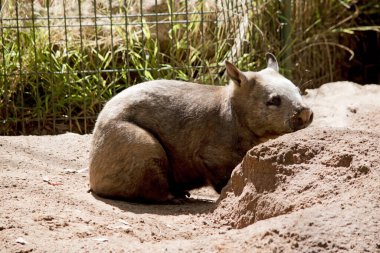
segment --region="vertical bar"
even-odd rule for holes
[[[67,25],[66,6],[66,0],[61,0],[63,1],[63,5],[64,13],[63,11],[64,24],[65,44],[65,50],[67,55],[65,64],[67,64],[66,71],[62,74],[66,75],[66,81],[68,84],[68,97],[69,101],[68,108],[69,131],[71,132],[73,131],[72,116],[72,105],[71,82],[71,73],[69,65],[69,56],[68,37]]]
[[[101,82],[101,78],[100,71],[101,67],[99,53],[100,49],[99,47],[98,34],[97,15],[97,2],[98,1],[94,0],[94,17],[95,35],[95,42],[97,58],[96,59],[96,63],[97,69],[96,69],[98,81],[98,83],[97,85],[99,90],[99,86],[98,86]],[[97,112],[98,110],[100,113],[101,107],[101,106],[102,105],[98,104]],[[103,88],[102,86],[101,89]]]
[[[159,38],[159,32],[158,23],[159,25],[157,7],[158,3],[157,0],[155,0],[155,19],[156,37],[157,53],[156,57],[157,63],[156,65],[158,69],[157,73],[160,73],[159,70],[161,66],[160,51],[160,47]]]
[[[239,59],[243,54],[243,48],[245,33],[245,29],[244,22],[246,22],[247,15],[245,12],[247,8],[245,0],[241,0],[243,1],[240,1],[240,4],[236,3],[236,11],[238,14],[239,19],[237,31],[238,31],[238,35],[237,33],[235,40],[235,45],[237,45],[236,50],[236,57],[238,58],[237,60],[239,63]]]
[[[250,17],[249,15],[251,10],[251,15],[255,14],[254,13],[254,6],[252,1],[248,1],[249,7],[247,7],[247,13],[248,17]],[[253,39],[253,33],[252,29],[249,29],[249,39],[250,37],[249,45],[250,45],[248,50],[249,50],[251,53],[253,49],[252,45],[253,45],[252,37]],[[249,26],[253,25],[252,24],[252,20],[250,18],[249,20]]]
[[[20,81],[22,81],[17,84],[21,86],[21,111],[21,115],[22,133],[25,134],[25,127],[24,108],[24,100],[23,96],[24,90],[23,74],[22,67],[22,55],[21,57],[22,52],[20,38],[19,16],[19,4],[17,1],[15,5],[16,15],[16,19],[17,43],[18,51],[19,49],[18,55],[19,71]],[[17,123],[19,120],[17,116],[17,107],[16,110],[16,117]],[[18,127],[16,122],[16,133],[18,128]]]
[[[228,7],[226,6],[225,5],[226,0],[221,0],[220,3],[221,3],[221,7],[220,9],[222,13],[222,20],[224,27],[224,29],[220,29],[219,26],[219,22],[218,25],[218,31],[217,35],[218,37],[218,41],[221,40],[229,41],[228,40],[228,38],[226,36],[226,32],[225,32],[228,28],[226,22],[226,12],[228,12]],[[224,61],[220,63],[224,64],[223,65],[223,67],[218,69],[218,79],[220,83],[225,80],[225,76],[227,76],[223,73],[225,73]],[[226,60],[227,58],[223,56],[224,59],[222,60]],[[218,59],[219,61],[219,58]]]
[[[80,64],[81,66],[79,72],[80,75],[83,79],[83,74],[82,70],[84,69],[83,62],[83,56],[84,52],[83,47],[83,33],[82,14],[81,1],[78,1],[79,22],[80,34],[80,52],[81,60],[80,58],[81,64]],[[84,114],[83,118],[84,124],[84,133],[87,133],[87,110],[86,99],[84,96],[84,107],[83,105]]]
[[[144,60],[146,60],[146,51],[145,47],[146,45],[146,41],[144,31],[144,17],[143,0],[140,0],[140,20],[142,39],[142,45],[141,50],[142,50],[141,54]],[[146,68],[146,64],[143,64],[143,75],[145,74]],[[143,76],[144,80],[145,80],[145,75],[144,78]]]
[[[126,78],[127,76],[127,82],[128,86],[130,85],[131,81],[130,73],[129,69],[130,61],[128,54],[129,47],[128,34],[128,11],[129,7],[126,0],[124,0],[124,6],[125,24],[125,38],[127,51],[126,60],[126,64],[125,64],[127,68],[126,70],[127,72]]]
[[[170,24],[172,36],[171,41],[171,48],[173,49],[175,44],[174,41],[174,22],[173,23],[174,16],[173,11],[174,13],[174,7],[173,0],[169,0],[170,10]],[[170,57],[171,73],[170,78],[173,79],[174,77],[174,67],[175,69],[173,58],[173,50],[168,49],[170,50]]]
[[[203,84],[205,81],[205,77],[204,73],[206,72],[205,69],[208,68],[204,65],[205,63],[204,59],[205,53],[204,48],[205,50],[204,41],[205,41],[204,36],[204,27],[205,29],[204,22],[204,0],[202,0],[200,1],[201,5],[201,14],[200,12],[201,18],[201,41],[202,49],[201,53],[202,55],[201,66],[200,70],[202,70],[201,74],[200,72],[202,79],[201,78]]]
[[[96,66],[98,67],[97,70],[98,79],[100,76],[100,68],[99,53],[99,49],[98,34],[97,17],[97,1],[95,0],[93,0],[94,14],[94,19],[95,37],[95,44],[97,56]]]
[[[188,76],[191,76],[191,79],[188,81],[193,81],[192,74],[191,75],[192,69],[191,67],[192,63],[191,65],[190,45],[189,32],[190,34],[189,23],[189,16],[188,1],[185,1],[185,10],[186,28],[186,34],[187,52],[187,70],[186,72]]]
[[[32,35],[34,54],[34,73],[30,73],[30,74],[39,75],[37,74],[38,70],[38,57],[36,45],[36,34],[35,21],[34,4],[35,0],[32,0],[31,4],[32,14]],[[41,133],[41,115],[42,111],[39,110],[38,112],[37,119],[38,129],[38,133]],[[36,78],[36,99],[39,100],[40,100],[39,88],[39,78]]]
[[[222,8],[227,10],[225,11],[224,12],[224,23],[227,23],[226,27],[226,31],[231,31],[231,20],[233,21],[232,17],[230,16],[230,12],[231,12],[230,8],[233,8],[230,5],[230,1],[228,0],[227,1],[225,9],[224,7]],[[229,39],[229,34],[228,32],[225,34],[227,41],[231,39]],[[230,61],[234,62],[234,60],[232,56],[229,60],[232,60]],[[225,15],[226,14],[228,15]]]
[[[51,103],[53,115],[53,134],[56,134],[56,114],[55,101],[56,97],[55,90],[54,73],[52,59],[52,49],[51,34],[50,5],[50,0],[47,0],[46,3],[47,13],[48,37],[48,41],[49,49],[48,47],[49,53],[49,71],[51,86],[51,92],[52,90],[51,99]]]
[[[115,63],[114,46],[113,29],[113,23],[112,6],[112,0],[109,0],[110,23],[111,42],[111,52],[112,70],[113,70],[111,75],[112,79],[113,87],[112,86],[113,92],[114,95],[116,92],[115,85],[114,81],[116,80],[116,72],[114,72],[116,69]]]
[[[238,37],[239,31],[239,26],[240,18],[238,14],[235,12],[239,11],[237,9],[237,3],[234,1],[232,1],[231,4],[232,13],[232,17],[234,21],[235,24],[234,29],[234,37],[233,44],[234,42],[232,49],[236,49],[235,50],[238,48],[235,48],[236,42],[236,38]],[[238,67],[240,67],[238,63],[238,59],[236,59],[236,50],[234,53],[232,50],[232,57],[233,61],[235,61]],[[235,19],[236,15],[237,17],[237,19]],[[237,20],[237,23],[236,21]]]
[[[218,0],[215,0],[215,20],[213,21],[215,25],[215,30],[214,34],[216,35],[214,36],[218,36],[218,32],[216,32],[217,31],[218,31],[219,24],[218,23],[218,17],[219,11]],[[218,63],[219,57],[218,58],[219,50],[219,43],[216,42],[215,45],[216,48],[215,53],[215,58],[217,61]],[[212,85],[214,85],[217,80],[218,84],[219,82],[220,81],[215,79],[218,78],[218,75],[214,76],[216,77],[212,77],[211,76],[210,81],[212,81]],[[214,38],[213,42],[214,41],[219,41],[218,38]],[[217,65],[216,68],[218,67]]]
[[[8,96],[8,92],[9,86],[8,88],[7,73],[6,69],[5,50],[5,45],[4,47],[5,41],[4,34],[3,21],[3,17],[1,13],[0,16],[0,24],[1,42],[2,48],[1,46],[1,51],[3,56],[2,58],[3,70],[3,74],[2,78],[4,81],[4,92],[3,97],[4,95],[4,100],[3,106],[5,106],[5,113],[4,118],[0,123],[1,125],[5,125],[6,127],[4,128],[8,128],[9,128],[8,119],[9,115],[8,108],[9,101]],[[1,0],[0,1],[0,10],[4,10],[2,9],[5,8],[6,1],[5,3]],[[8,133],[8,129],[5,130],[7,131],[1,132],[0,133],[1,134],[3,134]]]
[[[143,2],[145,1],[141,0],[140,1],[140,21],[141,29],[143,32],[143,27],[144,29],[143,24]],[[144,33],[142,32],[142,41],[144,41]]]

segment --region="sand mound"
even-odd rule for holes
[[[380,188],[375,186],[380,186],[380,170],[378,158],[380,154],[379,146],[380,140],[379,134],[356,130],[322,129],[313,128],[302,131],[276,139],[255,147],[248,153],[241,164],[235,169],[227,187],[223,190],[215,215],[235,227],[239,228],[244,227],[258,221],[308,208],[318,204],[326,205],[339,202],[343,208],[349,208],[356,200],[364,198],[368,200],[368,205],[376,203],[379,205]]]

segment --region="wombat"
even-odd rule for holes
[[[269,137],[277,136],[307,127],[312,122],[313,116],[311,109],[304,104],[298,88],[290,81],[278,73],[278,62],[272,54],[267,54],[267,68],[257,72],[243,72],[226,60],[226,71],[230,80],[228,86],[213,86],[173,80],[159,80],[145,82],[128,88],[112,98],[99,114],[94,130],[90,155],[90,185],[92,192],[102,197],[122,199],[136,202],[168,202],[185,199],[189,190],[210,185],[219,193],[229,180],[233,169],[242,159],[248,150]]]

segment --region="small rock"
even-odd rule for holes
[[[79,172],[77,170],[71,169],[64,169],[64,172],[68,174],[73,174]]]
[[[77,171],[79,173],[88,173],[89,172],[88,168],[84,168]]]
[[[353,106],[348,106],[347,108],[350,112],[355,114],[356,112],[357,114],[357,108]]]
[[[24,238],[20,237],[16,239],[16,243],[18,243],[22,245],[24,245],[28,243]]]
[[[98,237],[100,238],[93,238],[92,240],[101,242],[105,242],[109,241],[108,238],[102,237]]]

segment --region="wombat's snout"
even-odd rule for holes
[[[310,125],[313,119],[313,113],[310,108],[307,108],[303,107],[299,109],[298,109],[294,115],[293,116],[291,121],[292,123],[292,127],[294,130],[294,131],[302,129]]]

